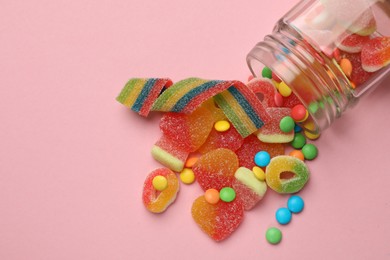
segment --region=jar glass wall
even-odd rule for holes
[[[390,0],[304,0],[299,3],[277,22],[272,34],[268,35],[251,50],[247,57],[247,61],[253,75],[259,77],[264,66],[268,67],[289,86],[309,111],[310,116],[303,126],[314,133],[318,133],[326,128],[348,108],[354,105],[360,97],[374,89],[390,72],[390,67],[385,64],[390,62]]]

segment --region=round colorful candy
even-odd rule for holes
[[[214,189],[210,189],[206,190],[206,191],[204,195],[206,201],[210,204],[214,204],[218,203],[219,199],[220,199],[220,195],[218,190]]]
[[[291,111],[291,117],[295,120],[293,121],[299,122],[305,120],[305,119],[308,114],[307,110],[306,109],[302,104],[298,104],[293,107]]]
[[[230,187],[225,187],[221,189],[219,193],[220,197],[221,200],[225,202],[229,202],[233,201],[236,197],[236,194],[234,189]]]
[[[259,166],[254,166],[252,169],[253,172],[255,176],[258,180],[263,181],[265,180],[265,174],[262,168],[258,167]]]
[[[302,127],[300,127],[297,123],[294,127],[294,131],[295,133],[300,132],[302,131]]]
[[[291,156],[282,155],[272,158],[269,164],[266,169],[266,181],[269,187],[275,191],[282,194],[294,193],[297,192],[303,188],[309,179],[309,170],[305,163],[299,159]],[[284,178],[284,173],[294,174],[291,178]]]
[[[318,154],[318,150],[316,146],[313,144],[305,144],[302,148],[302,152],[304,155],[305,159],[310,160],[312,160],[316,158]]]
[[[291,221],[292,217],[292,214],[289,209],[285,208],[279,208],[276,212],[275,216],[278,223],[283,225],[287,224]]]
[[[282,233],[281,232],[278,228],[274,227],[270,227],[266,232],[266,240],[271,244],[277,244],[281,241],[282,237]]]
[[[275,93],[274,97],[275,105],[278,107],[282,107],[283,105],[284,100],[282,95],[281,94],[277,92],[278,93]]]
[[[305,158],[304,155],[301,150],[294,150],[290,152],[289,155],[297,158],[303,161],[304,161]]]
[[[286,85],[286,83],[282,82],[279,85],[279,89],[278,87],[279,92],[283,97],[287,97],[291,95],[292,91],[289,87],[289,86]]]
[[[292,140],[291,145],[296,149],[301,149],[306,143],[306,139],[304,135],[300,133],[295,133],[293,141]]]
[[[192,184],[195,180],[195,176],[193,171],[191,170],[193,169],[185,168],[184,168],[180,174],[180,178],[183,183],[188,184]]]
[[[264,67],[262,71],[262,77],[271,79],[272,77],[272,72],[270,68],[266,67]]]
[[[261,167],[264,167],[268,165],[271,159],[270,154],[268,152],[264,151],[260,151],[255,155],[254,160],[255,164]]]
[[[279,126],[281,130],[281,131],[286,133],[290,132],[294,129],[295,125],[295,123],[293,118],[289,116],[284,116],[280,121]]]
[[[215,130],[219,132],[224,132],[230,129],[230,123],[228,121],[224,120],[219,120],[221,121],[217,121],[214,126]]]
[[[168,182],[166,178],[164,176],[158,175],[153,178],[152,183],[153,186],[156,190],[161,191],[165,190],[168,186]]]
[[[294,213],[299,213],[303,210],[304,206],[304,202],[302,198],[301,197],[297,195],[293,195],[288,199],[287,206],[290,211]]]

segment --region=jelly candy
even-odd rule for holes
[[[203,190],[205,190],[213,188],[219,190],[227,186],[231,186],[232,182],[234,178],[234,174],[238,167],[238,159],[235,153],[228,149],[223,148],[219,148],[208,153],[200,157],[192,168],[195,174],[197,180]]]
[[[184,165],[189,154],[190,153],[179,147],[164,135],[156,143],[153,147],[151,152],[154,159],[159,162],[163,165],[174,171],[179,172],[183,169]]]
[[[258,180],[255,175],[252,171],[246,168],[240,167],[235,173],[235,179],[233,182],[232,186],[236,193],[238,198],[242,201],[245,210],[249,210],[253,208],[264,196],[266,192],[267,188],[267,184],[263,181]]]
[[[292,156],[287,156],[283,155],[272,158],[270,163],[266,169],[266,181],[268,186],[275,191],[279,193],[293,193],[297,192],[303,188],[309,179],[309,170],[304,162],[297,158]],[[285,178],[286,176],[292,178]]]
[[[276,106],[274,97],[276,92],[275,86],[273,84],[271,80],[263,78],[264,79],[255,78],[249,82],[247,83],[248,88],[252,90],[262,101],[263,106],[266,107],[274,107]]]
[[[294,106],[302,104],[302,103],[297,96],[293,93],[291,93],[288,97],[284,97],[283,102],[283,103],[282,107],[291,108],[295,107]]]
[[[266,151],[270,154],[271,158],[279,155],[283,155],[285,151],[283,144],[279,144],[265,143],[261,142],[256,136],[252,135],[244,139],[242,146],[236,151],[239,161],[239,166],[245,167],[251,170],[255,166],[254,159],[255,155],[260,151]]]
[[[378,37],[369,40],[362,48],[361,56],[362,66],[365,71],[370,72],[374,72],[390,64],[390,37]]]
[[[179,190],[179,182],[177,178],[175,173],[170,170],[166,168],[160,168],[151,172],[147,177],[144,183],[142,200],[145,206],[150,212],[156,213],[160,213],[165,211],[169,205],[173,203]],[[162,176],[166,178],[168,182],[167,188],[159,192],[154,188],[152,183],[153,179],[157,176]]]
[[[336,43],[337,47],[341,50],[350,53],[357,53],[361,52],[362,48],[366,42],[370,39],[369,36],[363,36],[355,34],[351,34],[346,37],[339,43]]]
[[[365,36],[369,36],[370,35],[374,32],[376,31],[376,21],[370,8],[369,7],[366,11],[361,14],[361,16],[356,19],[355,19],[353,23],[349,25],[348,30],[359,35]]]
[[[236,130],[233,126],[226,131],[224,132],[219,132],[213,128],[209,135],[205,143],[200,147],[198,151],[203,154],[215,149],[220,148],[226,148],[235,151],[239,148],[240,148],[243,142],[243,138],[241,136]]]
[[[259,140],[263,142],[270,143],[287,143],[293,140],[294,136],[293,126],[290,131],[286,132],[282,131],[280,127],[280,123],[283,118],[291,114],[291,108],[280,108],[274,107],[276,108],[267,108],[266,110],[269,114],[271,116],[272,120],[259,130],[256,134]]]
[[[224,112],[226,116],[243,138],[251,134],[261,127],[266,123],[270,121],[270,116],[266,112],[255,93],[254,93],[242,83],[237,81],[233,81],[234,85],[230,87],[225,91],[215,96],[214,99],[217,104]]]
[[[243,206],[241,201],[236,199],[231,202],[226,202],[219,200],[216,204],[212,204],[206,201],[205,197],[202,195],[196,199],[193,203],[191,211],[192,212],[192,216],[195,221],[202,230],[215,241],[220,241],[225,239],[231,235],[239,226],[243,220],[244,216],[244,211]]]
[[[365,71],[362,67],[361,58],[361,54],[359,53],[352,54],[352,53],[341,52],[340,55],[341,58],[345,58],[349,60],[351,62],[352,66],[352,71],[350,77],[351,81],[358,86],[365,82],[366,81],[371,77],[373,73]]]
[[[143,78],[134,78],[129,80],[116,99],[121,103],[127,107],[129,107],[134,111],[138,113],[143,116],[147,116],[149,113],[154,102],[158,97],[163,89],[167,88],[172,85],[172,81],[167,78],[160,78],[162,79],[154,78],[147,79]]]
[[[210,112],[206,107],[201,106],[190,114],[168,113],[164,114],[160,122],[160,128],[164,135],[171,140],[178,147],[185,151],[192,152],[197,150],[206,140],[213,126],[214,122],[213,116]]]

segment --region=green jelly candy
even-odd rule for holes
[[[267,78],[272,79],[272,72],[270,68],[266,67],[264,67],[262,71],[262,76],[263,78]]]
[[[266,240],[271,244],[277,244],[281,241],[282,237],[282,233],[281,232],[278,228],[272,227],[266,231]]]
[[[293,141],[292,140],[291,145],[296,149],[301,149],[306,143],[306,138],[303,134],[299,133],[295,133]]]
[[[235,199],[236,195],[235,190],[233,188],[229,187],[225,187],[221,189],[219,195],[220,193],[220,199],[225,202],[231,202]]]
[[[294,129],[295,125],[295,123],[292,117],[288,116],[286,116],[281,119],[279,126],[281,130],[281,131],[286,133],[290,132]]]
[[[316,158],[318,154],[318,150],[316,146],[312,144],[305,144],[302,148],[302,152],[306,160],[312,160]]]

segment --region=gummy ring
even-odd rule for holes
[[[156,213],[160,213],[165,211],[169,205],[173,203],[179,190],[179,182],[176,174],[167,168],[160,168],[151,172],[147,177],[144,183],[143,192],[143,202],[146,208],[151,212]],[[159,176],[159,175],[165,177],[168,182],[168,187],[159,193],[153,186],[152,182],[154,177]]]
[[[269,164],[266,169],[266,181],[269,187],[275,191],[279,193],[288,194],[297,192],[303,188],[307,182],[309,178],[309,170],[305,163],[296,157],[283,155],[272,158]],[[293,174],[294,176],[290,178],[282,178],[283,173]]]

